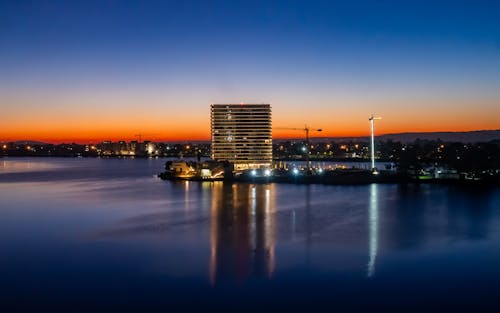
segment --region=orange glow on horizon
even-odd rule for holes
[[[95,121],[88,123],[80,121],[73,123],[69,121],[59,124],[43,122],[34,123],[33,121],[26,123],[7,121],[3,127],[0,137],[0,142],[6,142],[22,140],[37,141],[51,143],[96,143],[108,140],[113,141],[123,140],[128,141],[139,140],[139,135],[141,141],[147,140],[160,142],[210,141],[210,128],[208,117],[201,117],[190,121],[171,121],[163,123],[159,120],[150,122],[137,119],[137,123],[106,123]],[[452,120],[444,121],[429,118],[424,124],[419,121],[410,121],[406,122],[386,115],[383,120],[379,121],[375,124],[376,135],[409,132],[425,132],[491,130],[500,129],[496,116],[492,116],[490,121],[482,121],[468,120],[458,121]],[[331,121],[318,119],[309,124],[322,128],[323,132],[311,132],[309,137],[364,137],[369,136],[369,127],[368,118],[344,119],[340,117]],[[298,130],[283,130],[277,128],[284,127],[290,127],[299,128],[304,127],[305,123],[298,122],[299,118],[295,118],[290,122],[275,119],[273,121],[273,139],[299,139],[305,137],[305,132]]]
[[[121,131],[83,132],[55,132],[57,133],[46,132],[42,133],[25,130],[21,132],[8,134],[0,138],[0,142],[9,142],[26,140],[57,144],[58,143],[98,143],[104,141],[130,141],[139,140],[138,136],[132,135],[134,131],[119,132]],[[174,133],[170,132],[167,136],[158,134],[149,136],[142,135],[141,141],[166,142],[187,142],[210,141],[210,129],[205,130],[187,131]],[[413,132],[455,132],[481,130],[488,130],[487,128],[444,128],[426,129],[422,128],[416,129],[393,129],[380,125],[376,131],[377,136],[387,134]],[[354,137],[369,137],[369,130],[354,130],[345,130],[337,132],[324,130],[323,132],[311,132],[310,138],[331,138]],[[283,140],[284,139],[301,139],[305,136],[304,132],[299,131],[279,130],[273,130],[273,139]],[[490,130],[497,130],[494,128],[490,128]]]
[[[143,107],[129,103],[119,106],[113,102],[107,106],[89,105],[77,103],[73,106],[63,106],[66,101],[58,103],[60,109],[55,110],[42,109],[43,106],[27,108],[33,99],[20,102],[13,101],[11,105],[3,106],[2,127],[0,131],[0,142],[24,140],[54,143],[98,143],[106,140],[115,141],[123,140],[128,141],[139,140],[139,133],[141,141],[172,142],[210,141],[210,116],[209,105],[200,105],[198,101],[169,106],[165,105],[161,106],[152,100],[150,105]],[[310,137],[367,137],[370,131],[368,119],[372,113],[383,118],[374,124],[376,135],[409,132],[420,132],[494,130],[500,129],[500,107],[495,99],[476,101],[484,110],[478,110],[466,100],[426,101],[425,105],[420,105],[421,101],[391,101],[375,102],[366,104],[359,100],[345,99],[328,100],[327,98],[310,107],[297,103],[272,104],[273,116],[273,139],[299,139],[305,136],[304,131],[285,130],[277,128],[302,128],[306,124],[313,128],[321,128],[323,132],[311,132]]]

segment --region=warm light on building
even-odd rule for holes
[[[146,150],[149,155],[153,154],[155,151],[155,145],[152,143],[148,143],[146,146]]]

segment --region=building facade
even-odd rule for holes
[[[272,166],[272,129],[271,108],[270,104],[211,104],[211,158],[218,161],[228,161],[233,164],[236,170],[240,170],[254,168],[267,168]]]

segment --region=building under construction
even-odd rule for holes
[[[217,161],[227,161],[234,165],[234,170],[239,170],[259,168],[269,168],[272,164],[272,131],[271,108],[271,104],[211,104],[211,158]]]

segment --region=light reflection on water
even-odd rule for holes
[[[0,159],[0,174],[10,173],[42,171],[51,170],[61,167],[61,165],[54,162],[45,162],[42,160],[10,160]]]
[[[370,187],[369,210],[369,223],[368,221],[369,229],[369,258],[367,276],[370,277],[374,276],[375,272],[375,266],[378,248],[378,189],[377,191],[378,185],[376,184],[371,184]]]
[[[264,301],[285,308],[294,308],[314,300],[321,305],[335,300],[337,305],[363,307],[366,300],[375,306],[391,300],[396,307],[410,300],[410,295],[418,292],[424,304],[431,305],[445,301],[446,297],[461,297],[466,293],[471,303],[488,303],[488,297],[500,284],[500,272],[497,265],[500,260],[500,188],[472,188],[426,185],[389,185],[341,186],[272,184],[265,185],[182,182],[164,182],[153,176],[163,168],[164,160],[146,159],[129,160],[107,159],[28,159],[29,163],[38,165],[0,174],[0,265],[2,300],[12,303],[28,297],[46,299],[32,304],[57,302],[59,293],[67,293],[68,299],[78,300],[83,291],[89,305],[122,299],[123,294],[136,295],[123,305],[154,306],[159,304],[225,307],[235,303],[245,303],[249,309]],[[452,290],[443,298],[434,298],[441,290]],[[259,298],[260,302],[249,302],[247,294]],[[1,161],[23,163],[24,159],[9,159]],[[396,298],[388,298],[386,289],[391,289]],[[190,297],[198,297],[199,302],[188,302]],[[102,299],[102,287],[107,291]]]
[[[235,278],[239,281],[244,281],[251,276],[271,278],[275,268],[275,232],[276,226],[273,196],[274,185],[225,184],[216,182],[212,187],[212,201],[210,221],[210,243],[211,247],[210,264],[210,280],[213,285],[219,279]]]

